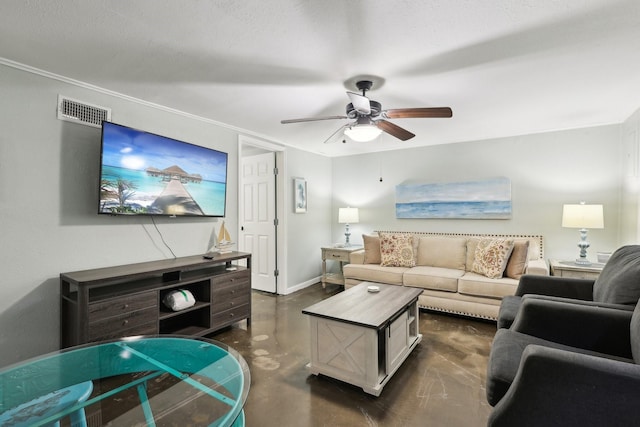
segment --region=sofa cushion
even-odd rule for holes
[[[413,245],[413,238],[411,234],[394,234],[380,233],[381,266],[407,267],[411,267],[415,266],[415,261]]]
[[[475,253],[477,246],[481,239],[482,238],[476,237],[472,237],[467,239],[466,248],[466,254],[465,271],[472,271],[475,258]]]
[[[404,267],[384,267],[374,264],[347,264],[343,266],[343,271],[345,278],[366,281],[399,285],[403,285],[403,274],[410,268]]]
[[[466,259],[466,245],[467,239],[463,237],[421,236],[418,240],[417,266],[428,266],[464,270]]]
[[[457,269],[423,266],[417,266],[405,271],[403,279],[405,287],[406,286],[445,291],[456,292],[458,288],[458,280],[464,273],[464,271]]]
[[[528,258],[530,260],[536,260],[542,258],[541,250],[538,239],[533,238],[531,239],[527,239],[528,243],[529,241]],[[520,239],[514,239],[515,242],[520,241]]]
[[[493,279],[477,273],[467,272],[458,280],[458,292],[463,294],[502,299],[501,298],[508,295],[514,295],[518,284],[518,280],[504,277],[497,279]]]
[[[502,276],[511,253],[513,249],[514,241],[511,239],[494,238],[492,239],[481,239],[476,248],[472,271],[476,273],[482,274],[490,278],[498,279]]]
[[[526,271],[529,259],[528,258],[528,251],[530,242],[527,240],[514,241],[514,246],[503,275],[515,279],[519,279]]]
[[[364,256],[364,264],[381,264],[380,240],[379,236],[367,235],[363,234]]]

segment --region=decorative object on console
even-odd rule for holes
[[[163,299],[164,305],[174,311],[179,311],[194,306],[196,302],[195,298],[192,293],[188,290],[184,289],[177,289],[179,290],[172,291],[166,294]]]
[[[339,208],[339,215],[338,222],[341,224],[345,224],[345,247],[350,247],[351,245],[349,239],[350,236],[349,225],[359,222],[359,212],[357,208],[346,207],[348,208]]]
[[[590,265],[591,263],[587,258],[587,249],[590,245],[587,239],[587,229],[591,228],[600,229],[604,228],[603,211],[603,205],[599,204],[586,204],[582,202],[579,204],[567,204],[563,205],[562,227],[569,228],[579,228],[581,240],[578,244],[580,251],[579,257],[575,262],[580,265]]]
[[[232,242],[230,235],[226,228],[223,220],[217,237],[215,246],[219,253],[223,254],[232,252],[232,248],[235,243]]]
[[[504,176],[495,178],[465,182],[437,183],[409,183],[396,186],[396,218],[406,218],[429,219],[439,218],[452,219],[510,219],[512,210],[510,180]]]
[[[305,178],[294,178],[294,208],[295,213],[306,213],[307,209],[307,186]]]

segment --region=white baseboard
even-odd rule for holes
[[[287,287],[282,294],[283,295],[287,295],[303,289],[320,282],[321,278],[321,276],[317,276],[317,277],[301,283],[293,286],[291,287]]]

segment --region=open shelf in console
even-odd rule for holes
[[[183,330],[191,329],[205,331],[210,330],[210,321],[211,317],[209,304],[200,304],[194,307],[169,315],[161,316],[159,320],[159,332],[162,334],[183,334]]]

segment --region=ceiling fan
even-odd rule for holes
[[[313,121],[341,119],[356,119],[352,123],[343,125],[324,142],[333,141],[335,136],[342,132],[353,140],[361,142],[370,141],[376,138],[383,131],[403,141],[413,138],[415,135],[407,130],[384,119],[409,118],[452,118],[452,110],[448,107],[407,108],[382,110],[381,104],[366,97],[366,92],[372,88],[373,82],[369,80],[358,80],[355,85],[363,94],[346,91],[351,102],[346,105],[346,116],[330,116],[282,120],[281,124],[286,124]]]

